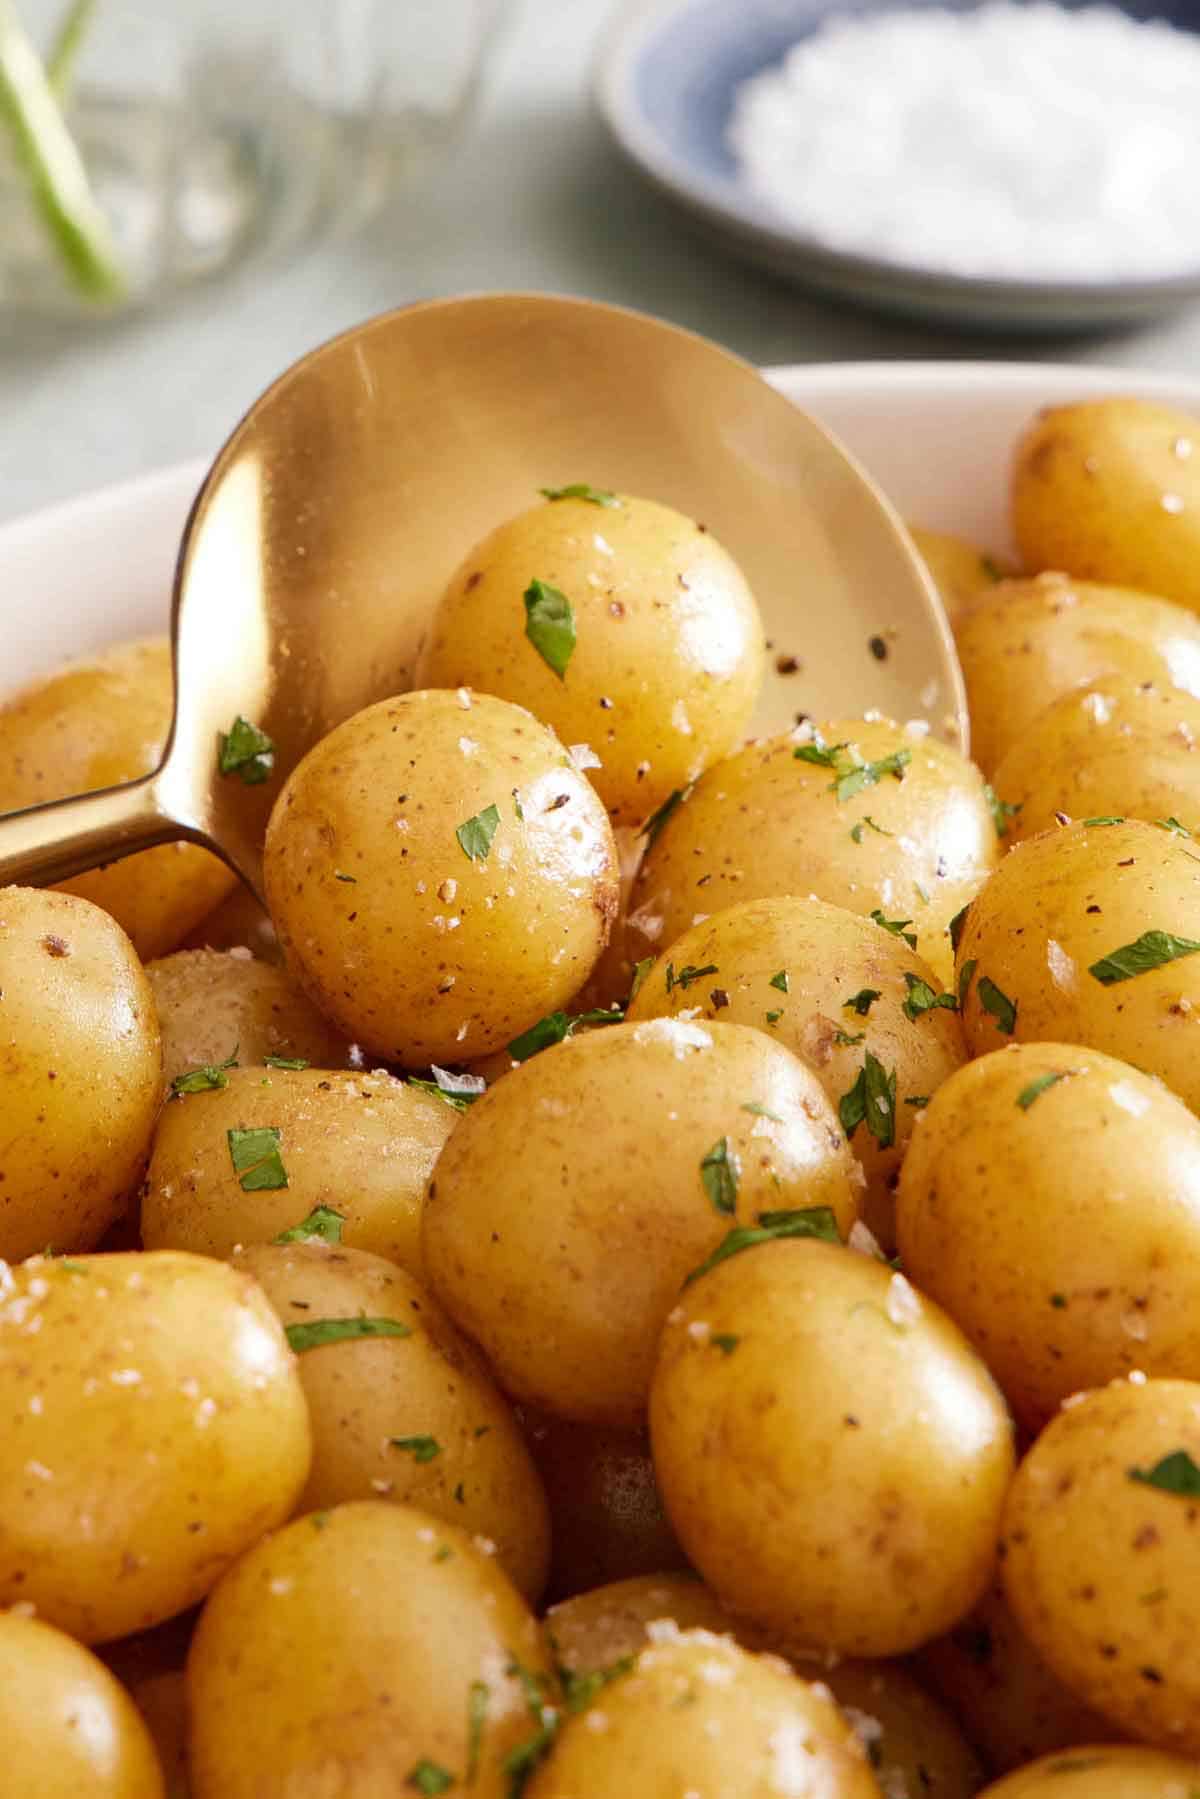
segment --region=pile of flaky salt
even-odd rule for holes
[[[1161,22],[1139,23],[1105,5],[1070,11],[1054,4],[991,0],[973,12],[911,7],[863,16],[835,15],[780,63],[742,84],[737,94],[728,137],[747,187],[812,238],[841,251],[968,276],[1053,282],[1140,280],[1200,273],[1200,39]]]

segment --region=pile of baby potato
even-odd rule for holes
[[[269,918],[196,846],[161,847],[51,891],[0,891],[0,1787],[22,1799],[378,1799],[446,1793],[484,1799],[963,1799],[990,1779],[996,1799],[1200,1799],[1200,425],[1157,405],[1110,399],[1040,414],[1016,449],[1013,524],[1026,575],[951,539],[918,534],[948,604],[967,681],[977,766],[919,721],[805,719],[779,738],[743,743],[763,670],[762,626],[742,575],[708,530],[657,504],[578,483],[546,490],[466,557],[429,624],[416,689],[346,719],[282,781],[260,721],[234,718],[213,753],[230,783],[277,784],[264,851]],[[170,719],[169,652],[151,641],[70,666],[0,707],[0,810],[136,776],[156,764]]]

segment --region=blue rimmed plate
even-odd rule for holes
[[[892,8],[887,0],[639,0],[623,12],[600,52],[595,92],[602,117],[618,146],[645,178],[685,209],[695,226],[741,257],[827,295],[960,327],[1057,332],[1148,320],[1200,298],[1200,269],[1169,279],[1069,283],[977,278],[846,253],[823,245],[798,229],[741,181],[725,137],[738,84],[775,63],[832,12],[863,14]],[[1157,18],[1194,33],[1200,31],[1200,13],[1194,0],[1123,0],[1121,10],[1138,19]],[[970,5],[974,0],[903,0],[904,5]]]

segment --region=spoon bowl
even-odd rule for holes
[[[217,852],[261,895],[261,847],[268,812],[288,772],[320,737],[360,707],[410,687],[416,653],[441,589],[463,555],[496,523],[534,502],[539,487],[580,481],[655,498],[705,522],[742,566],[762,610],[770,670],[752,727],[757,735],[789,728],[799,715],[848,716],[873,708],[898,719],[927,718],[936,733],[966,749],[966,705],[948,625],[928,578],[893,509],[842,447],[744,363],[703,339],[640,314],[576,299],[503,294],[421,303],[367,322],[297,362],[257,401],[216,458],[185,527],[174,591],[176,717],[162,767],[140,782],[0,817],[0,882],[50,882],[168,839],[185,837]],[[218,741],[239,715],[261,727],[275,744],[271,779],[254,786],[218,771]]]

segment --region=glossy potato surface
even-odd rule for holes
[[[1123,395],[1044,410],[1034,419],[1016,446],[1013,481],[1013,525],[1023,558],[1030,569],[1061,568],[1080,578],[1144,589],[1200,611],[1200,419],[1173,407]]]
[[[94,1655],[62,1632],[31,1616],[0,1610],[0,1741],[3,1745],[4,1790],[27,1799],[162,1799],[164,1795],[163,1778],[149,1733],[127,1692]]]
[[[224,1258],[240,1243],[265,1242],[297,1224],[319,1205],[340,1213],[345,1244],[381,1255],[421,1278],[420,1226],[425,1184],[459,1115],[437,1097],[381,1071],[370,1073],[235,1067],[223,1073],[226,1086],[173,1099],[161,1116],[142,1197],[141,1226],[144,1247],[183,1249]],[[279,1153],[288,1185],[282,1188],[246,1190],[231,1158],[229,1130],[278,1129]]]
[[[198,1602],[238,1556],[291,1513],[307,1478],[311,1449],[307,1410],[295,1361],[267,1298],[249,1278],[205,1257],[166,1253],[32,1259],[0,1275],[0,1604],[30,1601],[41,1617],[87,1642],[103,1642],[149,1627]]]
[[[1186,608],[1135,590],[1091,583],[1054,572],[1027,579],[1007,580],[982,593],[954,620],[955,641],[967,689],[973,757],[990,776],[1046,707],[1075,688],[1116,673],[1182,689],[1200,697],[1200,622]]]
[[[645,972],[628,1014],[631,1019],[688,1014],[756,1027],[800,1057],[815,1073],[834,1108],[862,1077],[868,1052],[896,1085],[894,1109],[854,1127],[849,1143],[867,1179],[861,1208],[866,1222],[885,1248],[894,1243],[893,1188],[920,1109],[910,1101],[926,1101],[967,1056],[956,1012],[943,1005],[916,1011],[911,995],[916,987],[921,1002],[942,990],[938,977],[901,939],[860,915],[815,899],[759,899],[721,911],[686,932]],[[705,967],[716,971],[702,980],[680,982],[680,970]]]
[[[877,908],[887,920],[917,935],[917,950],[944,980],[950,971],[946,926],[999,858],[1000,845],[979,771],[949,747],[881,719],[823,723],[816,741],[797,733],[753,743],[708,772],[666,820],[644,858],[632,895],[649,949],[658,954],[700,919],[751,899],[812,895],[867,917]],[[895,769],[852,791],[855,762],[877,769],[893,758]],[[805,761],[810,752],[834,761]]]
[[[1054,1043],[1024,1043],[981,1057],[954,1075],[937,1093],[914,1135],[897,1190],[898,1241],[904,1271],[957,1321],[996,1377],[1019,1420],[1031,1431],[1041,1428],[1069,1395],[1138,1369],[1163,1376],[1200,1374],[1200,1121],[1157,1081],[1098,1051]]]
[[[1124,1732],[1170,1750],[1200,1757],[1200,1668],[1193,1650],[1200,1637],[1200,1589],[1195,1578],[1200,1519],[1200,1382],[1145,1379],[1114,1384],[1082,1397],[1049,1424],[1021,1463],[1005,1506],[1003,1574],[1007,1596],[1023,1629],[1053,1669],[1077,1695]]]
[[[453,1525],[494,1541],[498,1562],[532,1602],[545,1585],[550,1545],[550,1521],[544,1492],[518,1424],[478,1354],[452,1325],[432,1296],[399,1268],[362,1250],[311,1241],[247,1247],[233,1261],[258,1281],[285,1326],[310,1325],[323,1319],[381,1318],[403,1327],[407,1335],[353,1338],[306,1350],[297,1358],[313,1431],[313,1462],[300,1505],[306,1511],[377,1496],[420,1508]]]
[[[1063,1685],[1018,1626],[997,1579],[970,1614],[946,1636],[934,1640],[920,1651],[914,1663],[922,1681],[949,1706],[995,1776],[1045,1754],[1070,1750],[1082,1743],[1114,1741],[1120,1733],[1080,1701]]]
[[[1007,807],[1017,808],[1007,822],[1010,841],[1020,841],[1053,826],[1061,813],[1075,820],[1114,815],[1150,820],[1171,819],[1200,834],[1200,701],[1182,690],[1116,673],[1063,696],[1035,718],[995,771],[995,788]]]
[[[220,1065],[233,1055],[242,1065],[261,1065],[267,1056],[303,1060],[318,1068],[346,1067],[350,1048],[281,969],[239,951],[186,950],[149,963],[146,968],[163,1034],[164,1072],[168,1084],[178,1075],[202,1065]]]
[[[289,964],[318,1006],[349,1039],[406,1068],[470,1060],[504,1045],[581,988],[606,942],[618,902],[618,869],[612,832],[600,801],[553,734],[521,708],[465,690],[413,692],[360,711],[324,738],[293,771],[273,810],[267,833],[264,869],[269,907]]]
[[[986,1799],[1084,1799],[1183,1799],[1191,1794],[1200,1775],[1200,1763],[1142,1746],[1083,1745],[1068,1755],[1049,1755],[985,1789]]]
[[[653,1455],[668,1515],[690,1560],[730,1610],[783,1642],[871,1657],[901,1654],[953,1625],[981,1595],[992,1569],[1002,1506],[1013,1463],[1010,1419],[989,1373],[948,1318],[884,1263],[824,1242],[776,1241],[734,1255],[689,1287],[664,1328],[649,1406]]]
[[[416,670],[420,685],[452,687],[463,684],[526,706],[567,744],[587,743],[601,762],[589,775],[615,821],[636,825],[741,740],[756,702],[763,671],[762,625],[752,594],[734,561],[704,526],[663,505],[630,496],[613,494],[607,506],[576,498],[542,503],[501,525],[468,554],[442,597]],[[524,595],[536,578],[565,596],[572,610],[576,642],[561,676],[528,638]]]
[[[188,1660],[193,1799],[290,1799],[297,1794],[389,1799],[412,1790],[417,1767],[428,1763],[482,1799],[508,1799],[512,1788],[503,1761],[540,1728],[531,1711],[531,1689],[553,1704],[558,1688],[539,1624],[493,1559],[478,1551],[467,1534],[414,1509],[369,1500],[303,1516],[258,1545],[223,1580],[202,1614]]]
[[[687,1276],[718,1246],[734,1223],[752,1223],[760,1211],[827,1206],[845,1233],[856,1215],[854,1165],[835,1115],[814,1076],[786,1050],[744,1026],[653,1020],[602,1029],[542,1052],[504,1078],[469,1108],[439,1158],[421,1225],[427,1279],[458,1324],[483,1348],[501,1384],[512,1396],[561,1417],[627,1428],[641,1424],[661,1326]]]
[[[861,1746],[824,1688],[802,1682],[779,1660],[749,1654],[728,1639],[703,1631],[681,1633],[668,1624],[638,1657],[633,1669],[612,1681],[582,1714],[567,1721],[550,1755],[527,1786],[528,1799],[608,1799],[617,1792],[637,1793],[639,1799],[673,1799],[690,1790],[719,1793],[722,1799],[777,1799],[781,1793],[818,1790],[830,1799],[875,1799],[879,1791]]]
[[[997,557],[969,540],[955,534],[930,530],[909,524],[908,531],[932,578],[948,617],[952,619],[982,590],[1017,572],[1007,559]]]
[[[1200,1109],[1200,1061],[1195,1053],[1200,1012],[1200,863],[1187,840],[1146,822],[1131,820],[1113,824],[1071,825],[1016,846],[965,913],[957,953],[963,1025],[969,1049],[976,1056],[1015,1040],[1078,1044],[1103,1051],[1160,1078],[1194,1110]],[[1113,975],[1134,967],[1143,970],[1115,980]]]
[[[0,1257],[17,1261],[46,1247],[90,1249],[120,1216],[145,1164],[162,1093],[160,1033],[151,991],[131,944],[119,926],[99,908],[74,896],[29,888],[0,888]]]
[[[0,706],[0,813],[134,780],[154,770],[161,760],[173,714],[171,655],[166,637],[129,642],[65,667],[23,689]],[[176,841],[80,875],[65,885],[67,890],[95,902],[118,920],[143,958],[160,956],[172,949],[233,888],[236,878],[223,862],[195,845]]]

